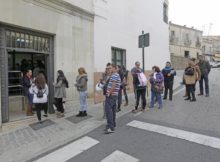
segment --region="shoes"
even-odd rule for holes
[[[107,130],[106,128],[105,134],[110,134],[116,132],[112,129],[108,128]]]
[[[164,97],[163,100],[164,100],[168,99]]]
[[[83,117],[87,116],[87,112],[85,111],[83,111],[81,117]]]
[[[201,96],[204,94],[200,93],[196,95]]]
[[[145,110],[145,108],[141,108],[141,111],[144,112]]]
[[[125,103],[124,106],[128,106],[128,103]]]
[[[40,119],[38,123],[41,124],[42,124],[42,121]]]
[[[48,117],[48,115],[46,114],[42,115],[45,117]]]
[[[122,110],[120,108],[116,110],[116,112],[120,112]]]
[[[139,111],[137,109],[133,109],[132,112],[133,113],[137,113]]]
[[[183,100],[190,100],[192,98],[189,97],[185,99]]]
[[[206,94],[205,97],[209,97],[209,94]]]
[[[64,113],[60,113],[60,114],[56,116],[59,118],[60,118],[64,117]]]
[[[195,102],[196,101],[195,97],[194,99],[190,99],[190,102]]]
[[[80,112],[75,116],[78,117],[82,117],[83,113],[82,111],[78,111]]]

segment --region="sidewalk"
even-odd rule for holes
[[[103,113],[103,109],[102,104],[93,104],[93,100],[90,99],[88,105],[89,103],[89,108],[88,112],[89,116],[85,118],[78,118],[74,116],[78,113],[79,107],[79,102],[67,102],[65,106],[66,113],[64,118],[57,118],[55,114],[51,114],[47,119],[43,118],[44,121],[42,125],[38,124],[36,116],[30,119],[26,120],[9,123],[3,125],[2,131],[0,134],[0,157],[1,161],[8,162],[18,162],[25,161],[43,153],[47,151],[51,150],[68,142],[74,140],[96,128],[100,126],[106,122],[105,119],[102,119]],[[135,100],[134,99],[133,94],[129,94],[129,106],[125,107],[122,106],[122,111],[116,114],[118,118],[130,112],[134,107]],[[174,85],[174,89],[178,88],[182,79],[182,71],[178,71],[175,80]]]

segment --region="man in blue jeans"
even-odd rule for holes
[[[109,71],[110,69],[111,75],[107,86],[107,90],[105,104],[105,108],[106,114],[107,124],[105,132],[106,134],[113,133],[115,129],[116,125],[116,120],[115,122],[116,116],[116,102],[118,97],[118,93],[120,89],[121,81],[119,74],[117,72],[117,67],[115,65],[111,65]]]
[[[197,95],[200,96],[204,94],[203,83],[203,79],[205,83],[205,96],[208,97],[209,97],[209,81],[208,76],[211,69],[211,67],[208,61],[205,61],[202,56],[199,57],[199,61],[198,65],[201,72],[201,80],[200,78],[199,83],[200,93]]]

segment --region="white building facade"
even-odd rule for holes
[[[69,101],[78,99],[78,94],[74,86],[78,67],[85,67],[89,77],[88,87],[89,96],[94,98],[94,86],[98,78],[98,74],[104,71],[107,62],[112,62],[119,65],[123,65],[130,69],[134,66],[134,62],[138,61],[142,62],[142,49],[138,48],[138,36],[143,30],[150,35],[150,46],[145,48],[145,69],[150,70],[153,65],[163,65],[168,60],[170,60],[169,49],[169,35],[167,11],[168,9],[168,2],[163,0],[128,0],[82,0],[67,0],[63,1],[59,0],[0,0],[0,56],[1,68],[0,72],[1,76],[1,101],[0,113],[2,122],[17,120],[15,114],[24,113],[25,109],[25,105],[22,92],[22,85],[20,81],[22,74],[21,66],[25,58],[34,70],[35,63],[40,62],[44,64],[45,72],[50,89],[50,93],[48,106],[51,113],[54,111],[52,106],[53,96],[53,88],[52,84],[56,79],[56,71],[62,69],[70,83],[70,87],[67,91],[67,100]]]

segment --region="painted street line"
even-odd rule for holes
[[[99,143],[100,142],[92,138],[86,136],[72,143],[57,150],[35,161],[38,162],[64,162],[83,152],[87,150],[95,145]]]
[[[127,154],[117,150],[115,151],[111,154],[101,161],[102,162],[139,162],[139,160]]]
[[[179,93],[184,90],[185,90],[185,86],[184,88],[182,88],[174,92],[173,95],[175,95]]]
[[[199,144],[215,148],[220,149],[220,138],[213,137],[200,134],[195,133],[182,130],[178,129],[171,128],[163,126],[152,124],[139,121],[133,120],[133,121],[127,124],[127,125],[132,127],[137,128],[148,131],[154,132],[165,135],[177,138],[182,139]]]

